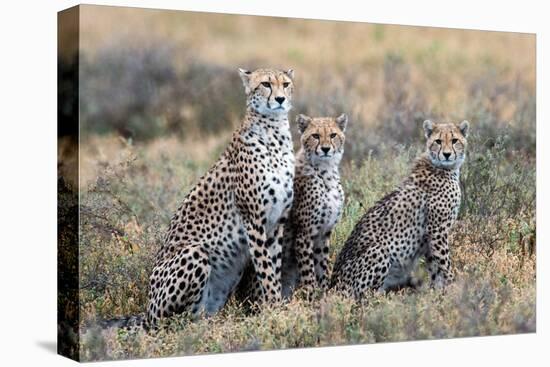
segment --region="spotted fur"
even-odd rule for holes
[[[297,287],[302,286],[307,295],[311,296],[313,288],[326,289],[328,285],[327,279],[329,240],[331,232],[340,217],[344,199],[344,193],[340,183],[339,166],[344,150],[345,130],[349,118],[344,114],[336,118],[326,117],[313,118],[303,115],[297,116],[296,121],[301,134],[301,148],[297,154],[294,184],[294,200],[288,223],[285,228],[283,247],[282,282],[283,286],[283,297],[289,298]],[[248,270],[237,292],[237,299],[253,302],[257,299],[259,286],[257,281]]]
[[[300,114],[296,119],[301,135],[301,148],[297,155],[294,185],[295,198],[291,212],[291,217],[283,245],[283,265],[282,269],[283,297],[290,297],[294,289],[302,286],[309,297],[314,288],[325,290],[328,286],[328,256],[331,232],[340,218],[344,200],[344,193],[340,183],[339,164],[344,153],[345,133],[348,117],[344,114],[336,118],[311,118]]]
[[[459,182],[459,170],[465,158],[469,125],[466,120],[458,125],[450,123],[435,123],[425,120],[424,127],[426,139],[426,152],[417,159],[409,176],[398,188],[376,203],[358,222],[337,258],[331,280],[331,286],[359,298],[363,297],[367,289],[385,290],[415,284],[411,274],[420,257],[425,257],[427,267],[433,287],[443,287],[453,280],[448,240],[448,236],[459,210],[461,194]]]
[[[252,71],[238,69],[247,97],[247,109],[243,124],[234,134],[229,145],[215,164],[190,191],[172,218],[162,246],[158,252],[154,268],[151,275],[147,316],[149,324],[156,324],[162,318],[182,312],[214,314],[224,305],[240,280],[246,265],[250,262],[254,268],[263,301],[279,301],[281,297],[281,246],[284,222],[288,216],[293,197],[294,157],[288,119],[293,89],[293,70],[283,71],[264,69]]]

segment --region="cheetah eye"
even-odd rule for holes
[[[436,139],[435,142],[436,144],[441,145],[442,141],[440,139]]]
[[[311,135],[314,139],[320,140],[318,139],[320,139],[320,135],[316,133]]]
[[[271,88],[271,84],[268,82],[262,82],[261,85],[267,88]]]
[[[338,135],[335,133],[331,133],[330,135],[331,139],[333,139]]]
[[[291,84],[288,82],[284,82],[283,85],[284,88],[286,88]]]
[[[458,141],[458,139],[454,138],[453,140],[452,138],[452,143],[453,145],[457,143]]]

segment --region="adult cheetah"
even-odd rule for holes
[[[459,180],[460,168],[465,158],[469,124],[466,120],[457,125],[450,123],[434,123],[428,120],[423,123],[426,140],[426,152],[417,159],[409,176],[397,189],[376,203],[358,222],[337,258],[331,280],[331,287],[345,292],[357,298],[362,298],[368,288],[383,290],[409,285],[412,281],[411,273],[420,257],[424,256],[433,286],[441,287],[453,280],[448,242],[448,236],[459,210],[461,195]]]
[[[223,306],[241,278],[245,266],[250,261],[253,265],[260,287],[263,301],[279,301],[281,297],[280,269],[281,265],[281,245],[284,222],[288,215],[293,198],[294,157],[288,119],[288,113],[291,107],[294,74],[292,70],[284,71],[265,69],[250,71],[238,69],[247,97],[245,120],[235,132],[229,145],[218,160],[187,195],[171,221],[162,246],[158,252],[155,265],[151,275],[147,316],[148,323],[154,325],[162,318],[182,312],[214,314]]]

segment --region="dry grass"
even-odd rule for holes
[[[347,199],[343,217],[332,236],[331,264],[362,212],[401,181],[422,145],[421,121],[426,118],[471,121],[472,129],[468,158],[461,174],[465,198],[450,244],[458,281],[443,292],[424,288],[419,291],[371,295],[361,305],[332,292],[309,303],[299,297],[288,303],[267,307],[255,314],[247,314],[233,301],[217,316],[191,321],[184,316],[169,321],[170,326],[155,335],[112,330],[108,333],[88,332],[81,340],[81,355],[84,360],[133,358],[246,350],[302,347],[530,332],[535,331],[535,82],[534,37],[530,35],[361,24],[160,12],[127,9],[87,7],[82,19],[83,80],[82,95],[80,274],[81,322],[143,312],[146,301],[148,277],[154,257],[172,213],[192,185],[218,156],[243,113],[244,96],[235,69],[239,66],[292,66],[298,74],[294,113],[317,115],[347,112],[351,117],[342,176]]]
[[[241,351],[343,345],[351,344],[446,338],[531,332],[535,331],[534,304],[534,288],[520,289],[510,286],[504,286],[494,279],[464,278],[449,288],[445,294],[424,289],[421,294],[405,294],[401,293],[386,295],[373,294],[366,303],[358,304],[337,294],[330,294],[311,303],[298,299],[286,304],[266,308],[256,315],[243,315],[238,305],[230,304],[222,312],[211,318],[192,322],[184,317],[174,318],[165,330],[155,333],[129,333],[119,330],[110,330],[107,335],[87,334],[84,340],[83,356],[85,360],[106,358],[111,359],[137,358]]]

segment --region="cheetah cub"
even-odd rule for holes
[[[283,297],[288,298],[296,287],[303,286],[309,296],[315,286],[325,290],[328,286],[327,269],[330,234],[340,217],[344,201],[344,193],[340,182],[339,165],[344,151],[345,133],[348,117],[343,114],[336,118],[325,117],[313,118],[303,115],[297,116],[296,120],[301,136],[301,148],[296,156],[294,187],[294,200],[283,244],[283,254],[282,275]]]
[[[460,168],[465,158],[469,124],[466,120],[457,125],[450,123],[434,123],[428,120],[423,123],[426,140],[426,151],[415,162],[411,173],[399,187],[379,201],[361,217],[336,260],[330,286],[359,298],[363,297],[367,288],[385,290],[410,285],[412,281],[411,274],[421,256],[425,257],[427,268],[431,278],[432,286],[440,287],[444,286],[453,280],[448,242],[449,233],[458,213],[461,197],[459,178]]]

